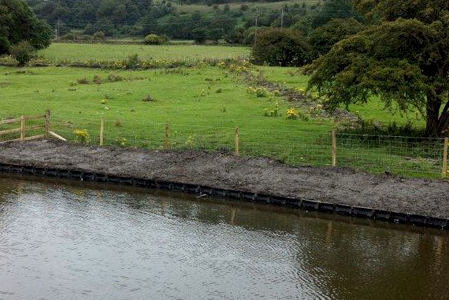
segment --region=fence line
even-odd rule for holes
[[[129,146],[153,149],[194,149],[212,151],[228,151],[238,156],[261,157],[273,158],[295,166],[311,166],[348,167],[373,173],[391,173],[400,175],[417,177],[446,178],[448,173],[448,139],[438,138],[362,135],[341,133],[336,130],[331,130],[330,126],[307,131],[302,128],[291,128],[287,130],[255,128],[235,126],[208,126],[193,124],[186,124],[150,122],[140,123],[132,122],[124,124],[120,121],[100,117],[96,120],[82,120],[73,123],[62,119],[50,120],[50,111],[44,116],[25,117],[0,121],[0,126],[21,122],[21,128],[9,128],[0,132],[0,138],[7,133],[14,134],[20,133],[20,140],[43,137],[40,135],[27,137],[21,133],[42,129],[42,125],[26,124],[25,121],[45,119],[45,136],[100,145],[110,145]],[[61,135],[54,133],[49,127],[55,128]],[[77,136],[81,132],[84,137]]]
[[[0,142],[1,143],[16,141],[22,141],[20,142],[43,138],[47,138],[51,136],[66,141],[68,141],[62,137],[51,130],[51,114],[50,110],[47,110],[44,115],[30,116],[22,116],[19,118],[15,118],[0,120],[0,125],[8,125],[18,123],[20,122],[20,127],[16,128],[7,129],[0,131],[0,137],[5,136],[12,135],[16,133],[20,133],[20,138],[6,138]],[[40,120],[44,120],[44,124],[39,125],[27,126],[26,121],[38,121]],[[26,136],[27,132],[41,131],[42,128],[44,130],[44,134],[37,134],[30,136]]]

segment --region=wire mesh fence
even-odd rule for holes
[[[336,152],[332,151],[332,134],[330,130],[323,128],[309,131],[301,130],[264,130],[247,127],[241,127],[236,136],[236,126],[210,126],[187,124],[147,122],[143,123],[134,122],[126,123],[119,120],[104,119],[104,145],[144,148],[153,150],[172,149],[176,150],[189,149],[235,153],[237,146],[239,155],[247,157],[266,157],[278,160],[293,166],[333,166],[333,158],[337,167],[346,167],[378,174],[394,174],[412,177],[431,178],[441,178],[444,166],[444,138],[423,138],[396,136],[377,136],[336,133]],[[71,141],[96,145],[100,144],[100,120],[77,119],[76,123],[54,119],[51,126],[54,131]],[[88,133],[87,139],[79,135],[79,129]]]
[[[331,131],[326,127],[312,126],[310,130],[298,129],[283,130],[263,129],[246,126],[239,128],[233,124],[225,126],[207,126],[199,124],[179,124],[175,122],[166,123],[134,121],[128,122],[105,118],[102,125],[101,118],[76,118],[75,122],[52,117],[50,129],[70,141],[95,145],[113,145],[123,147],[147,148],[153,150],[171,149],[180,150],[193,149],[197,150],[226,152],[248,157],[265,157],[275,159],[294,166],[331,166],[346,167],[378,174],[394,174],[413,177],[430,178],[438,178],[447,176],[447,138],[424,138],[397,136],[381,136],[348,134]],[[9,133],[13,125],[8,123],[0,124],[0,141],[15,139],[20,137],[20,132]],[[31,120],[26,122],[31,135],[38,133],[33,130],[33,126],[42,125],[43,120]],[[100,136],[103,131],[103,140]]]

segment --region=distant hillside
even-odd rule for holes
[[[314,19],[328,6],[332,8],[328,11],[340,14],[346,10],[345,5],[353,0],[325,0],[271,1],[234,2],[224,3],[229,0],[180,0],[176,1],[158,0],[27,0],[38,17],[46,20],[54,28],[56,36],[61,37],[75,30],[79,34],[86,34],[90,35],[100,31],[109,36],[143,36],[151,33],[167,35],[171,38],[199,40],[218,40],[230,35],[234,35],[255,26],[262,27],[293,27],[307,33],[313,25]]]

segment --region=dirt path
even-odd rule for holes
[[[42,140],[24,143],[10,143],[0,145],[0,163],[66,169],[109,174],[200,185],[226,189],[296,198],[377,209],[449,219],[449,182],[437,180],[403,179],[398,177],[370,175],[346,169],[300,167],[296,168],[287,166],[275,161],[263,158],[253,159],[235,157],[229,154],[188,151],[164,151],[160,152],[135,149],[89,147],[64,143],[51,140]]]

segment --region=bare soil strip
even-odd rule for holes
[[[412,214],[436,218],[449,219],[449,182],[441,180],[408,179],[392,176],[373,175],[342,168],[291,167],[267,158],[246,158],[236,157],[228,153],[212,153],[196,151],[152,151],[141,149],[94,147],[73,144],[50,140],[40,140],[22,143],[8,143],[0,145],[0,163],[88,172],[198,185],[222,189],[293,198],[337,204],[362,207],[399,213]]]

